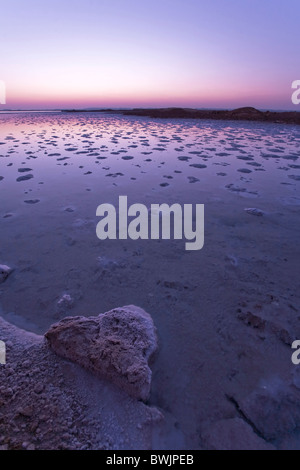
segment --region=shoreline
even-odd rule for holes
[[[175,107],[169,107],[167,108],[147,108],[115,109],[111,108],[79,109],[74,108],[66,109],[53,109],[37,110],[33,109],[23,110],[11,110],[13,109],[0,110],[0,115],[30,113],[37,113],[41,114],[48,113],[58,114],[87,113],[99,113],[115,115],[144,117],[148,117],[154,119],[180,119],[203,120],[254,122],[283,124],[300,125],[300,111],[262,111],[252,107],[244,107],[231,110],[215,109],[202,109]]]
[[[93,112],[115,114],[120,114],[124,116],[134,116],[155,118],[164,119],[186,119],[205,120],[210,119],[214,120],[237,121],[250,121],[268,123],[292,124],[300,125],[300,111],[260,111],[252,107],[244,107],[231,110],[200,110],[189,108],[171,107],[173,108],[135,108],[127,110],[115,109],[100,109],[90,110],[70,109],[60,110],[64,113],[86,113]]]

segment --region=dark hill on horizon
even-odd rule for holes
[[[148,116],[154,118],[177,118],[200,119],[231,120],[245,120],[250,121],[273,122],[283,123],[300,124],[300,112],[284,112],[264,111],[260,111],[253,107],[242,107],[230,111],[226,110],[200,110],[188,108],[171,108],[149,109],[135,109],[123,111],[122,114],[129,115]]]
[[[253,107],[243,107],[232,110],[202,110],[190,108],[170,107],[168,108],[136,108],[123,110],[119,109],[114,110],[112,109],[78,110],[62,110],[62,112],[99,112],[117,114],[121,114],[127,116],[141,116],[164,119],[203,119],[226,120],[239,120],[265,122],[293,124],[300,125],[300,111],[283,111],[279,112],[271,111],[260,111]]]

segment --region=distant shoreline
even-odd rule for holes
[[[75,109],[37,110],[14,110],[10,109],[0,110],[0,115],[19,113],[97,113],[116,114],[126,116],[136,116],[163,119],[185,119],[204,120],[245,121],[285,124],[300,125],[300,111],[261,111],[252,107],[244,107],[231,110],[209,109],[182,108],[178,107],[170,107],[168,108],[141,108],[123,109],[101,108]]]
[[[136,108],[123,110],[105,109],[86,110],[76,109],[68,109],[62,110],[62,112],[69,113],[73,113],[78,112],[82,113],[87,112],[97,112],[119,114],[127,116],[142,116],[154,118],[171,119],[197,119],[232,120],[245,121],[266,122],[290,124],[300,125],[300,111],[260,111],[252,107],[245,107],[232,110],[201,110],[189,108],[175,108]]]

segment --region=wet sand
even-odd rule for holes
[[[170,415],[176,424],[176,444],[185,449],[211,448],[215,445],[208,436],[210,427],[221,421],[247,417],[261,438],[279,448],[300,447],[297,431],[300,420],[286,428],[274,423],[274,435],[267,432],[245,404],[263,386],[271,398],[280,400],[285,414],[297,414],[298,405],[289,399],[290,393],[299,393],[294,382],[295,368],[291,361],[291,342],[299,337],[299,281],[300,131],[298,126],[251,122],[168,120],[91,113],[60,115],[40,114],[0,115],[0,264],[10,266],[14,270],[0,287],[0,314],[6,321],[37,334],[44,334],[51,324],[67,316],[93,316],[119,306],[134,304],[150,313],[157,328],[159,340],[159,352],[153,367],[152,389],[149,404]],[[205,246],[200,252],[185,252],[183,240],[116,240],[99,241],[96,236],[96,207],[107,202],[118,206],[119,195],[127,195],[130,204],[138,202],[149,206],[154,203],[205,204]],[[59,302],[67,294],[71,302]]]

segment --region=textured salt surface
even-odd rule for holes
[[[171,416],[165,415],[157,409],[131,398],[125,393],[108,382],[95,377],[74,363],[59,358],[50,350],[42,336],[30,334],[7,323],[0,316],[0,330],[2,339],[6,342],[7,356],[7,366],[0,365],[0,405],[1,409],[0,432],[0,450],[87,450],[152,449],[158,442],[161,448],[181,448],[184,442],[181,434],[176,429],[174,420]],[[172,436],[171,442],[168,436]]]

